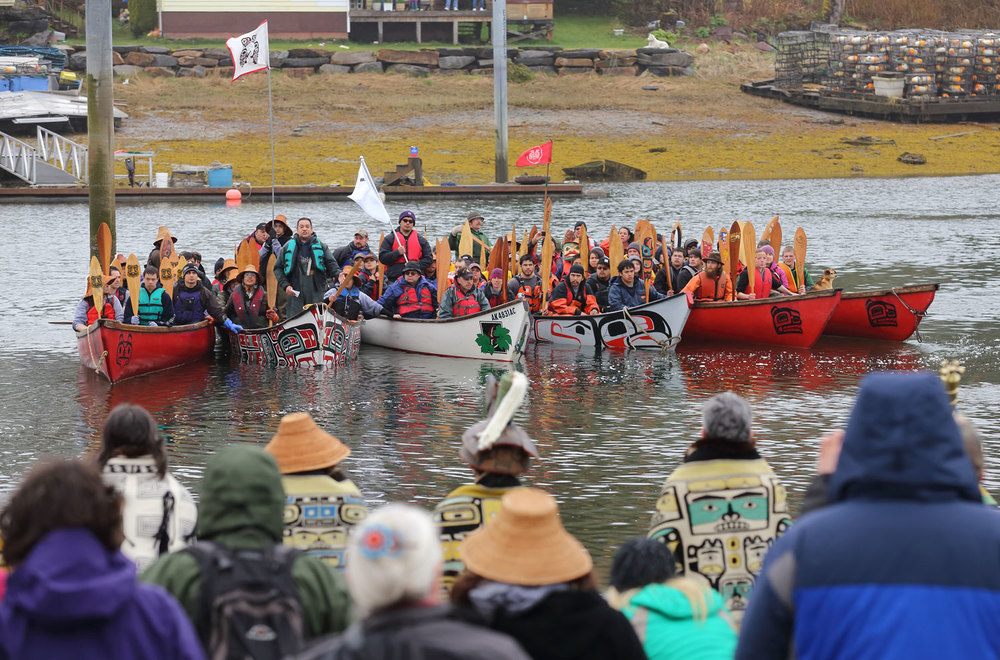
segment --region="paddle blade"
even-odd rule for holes
[[[551,219],[552,209],[552,198],[546,197],[545,199],[543,217],[543,229],[548,235],[549,224]]]
[[[544,295],[550,292],[550,281],[552,274],[552,264],[554,248],[554,244],[547,231],[543,241],[543,245],[541,255],[541,284]]]
[[[138,303],[139,299],[142,274],[141,266],[136,255],[130,254],[126,262],[125,271],[125,278],[132,303],[132,309],[135,314],[138,314]]]
[[[466,220],[462,231],[459,243],[459,256],[469,255],[473,255],[473,238],[468,219]]]
[[[729,232],[724,229],[720,229],[718,237],[718,247],[723,263],[723,267],[726,272],[729,272]]]
[[[714,233],[712,227],[707,227],[703,234],[701,249],[702,255],[703,258],[707,258],[711,252],[714,241]]]
[[[436,274],[437,294],[439,305],[443,297],[445,292],[448,287],[448,276],[451,264],[450,259],[451,254],[447,239],[438,239],[436,242]],[[380,278],[381,276],[381,267],[380,269]]]
[[[796,230],[794,238],[795,264],[795,269],[797,280],[797,284],[800,286],[804,284],[804,266],[807,247],[807,239],[804,231],[800,226]]]
[[[183,277],[183,270],[187,260],[183,257],[178,257],[172,262],[174,269],[175,277],[175,281],[178,282],[182,281]]]
[[[648,220],[642,220],[639,226],[639,232],[636,236],[639,242],[642,265],[642,276],[647,285],[647,294],[648,292],[648,284],[652,281],[653,267],[653,260],[655,252],[657,239],[654,226]]]
[[[161,260],[159,271],[160,282],[166,294],[172,298],[175,282],[175,270],[171,261],[167,260]]]
[[[523,238],[521,244],[516,253],[517,253],[518,258],[523,255],[528,253],[528,246],[531,239],[530,233],[526,230],[523,235]]]
[[[274,309],[276,306],[278,287],[277,277],[274,271],[275,262],[278,256],[272,253],[268,259],[267,263],[265,276],[266,278],[267,300],[268,309]]]
[[[379,261],[377,268],[378,285],[378,289],[380,293],[384,293],[384,279],[386,268],[386,266]],[[380,250],[381,250],[381,246],[384,239],[384,232],[380,234],[379,241]]]
[[[590,270],[589,263],[589,239],[587,233],[586,225],[581,225],[580,229],[579,246],[581,260],[581,264],[584,270],[584,278],[588,275]]]
[[[95,306],[99,312],[102,308],[104,281],[104,274],[98,257],[92,257],[88,277],[88,295],[91,295]]]
[[[680,222],[675,222],[671,232],[671,236],[670,241],[671,246],[682,247],[682,234]]]
[[[744,260],[746,266],[748,270],[748,289],[749,293],[754,293],[754,285],[755,277],[749,277],[756,269],[755,265],[756,243],[756,237],[755,230],[751,222],[746,222],[743,227],[741,235],[741,243],[743,248]]]
[[[736,283],[741,255],[740,249],[741,247],[741,226],[738,220],[731,225],[728,236],[728,260],[729,274],[733,282]]]
[[[483,272],[484,279],[489,279],[490,275],[494,269],[498,268],[502,271],[507,267],[506,258],[507,256],[506,251],[507,239],[500,236],[494,244],[490,254],[489,262]]]
[[[504,280],[504,284],[518,272],[518,262],[523,250],[526,254],[527,248],[526,244],[522,242],[521,246],[512,245],[508,245],[508,251],[509,251],[507,267],[508,271],[505,276]],[[511,236],[516,237],[516,229],[516,225],[512,225],[512,231]],[[512,238],[512,240],[516,240],[516,238]]]
[[[774,251],[776,261],[780,261],[780,258],[782,246],[782,232],[780,224],[776,220],[771,228],[770,242],[771,246]]]
[[[616,229],[613,226],[609,242],[609,255],[610,269],[612,273],[617,273],[618,264],[624,259],[625,253],[625,248],[622,243],[621,239]]]
[[[105,274],[109,272],[112,248],[112,237],[109,225],[105,222],[101,222],[98,231],[97,240],[99,263]]]

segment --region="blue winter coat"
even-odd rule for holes
[[[966,455],[941,382],[934,374],[872,374],[864,380],[847,427],[842,452],[831,482],[829,506],[804,516],[770,549],[749,600],[736,658],[787,658],[792,648],[797,658],[849,659],[922,658],[1000,658],[1000,628],[995,617],[1000,608],[1000,517],[982,502],[971,461]]]
[[[406,283],[404,278],[400,275],[388,288],[378,300],[377,304],[394,312],[396,311],[398,298],[402,295]],[[425,287],[430,288],[432,304],[435,310],[437,309],[437,289],[434,283],[421,276],[415,286],[417,290],[418,298],[422,289]],[[422,312],[411,315],[410,318],[426,319],[433,319],[437,314],[433,311],[429,312]]]
[[[607,311],[617,311],[623,308],[629,308],[664,298],[655,288],[650,287],[648,302],[645,293],[645,284],[637,276],[631,287],[626,287],[621,280],[620,276],[615,276],[611,281],[608,296]]]
[[[0,658],[70,658],[74,660],[137,659],[160,658],[201,659],[204,655],[191,624],[177,602],[161,588],[136,582],[136,566],[121,553],[107,551],[87,529],[66,528],[50,532],[33,549],[25,562],[15,568],[8,578],[6,594],[0,610]]]

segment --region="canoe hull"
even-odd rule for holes
[[[374,318],[365,320],[361,332],[361,343],[408,352],[449,357],[510,362],[516,361],[521,354],[527,338],[530,314],[526,301],[518,300],[473,315],[452,319],[434,320]]]
[[[275,365],[279,367],[334,367],[344,365],[355,360],[359,351],[361,322],[348,320],[338,315],[325,304],[311,306],[293,317],[271,328],[246,330],[237,335],[241,360],[249,363]]]
[[[916,331],[928,307],[933,301],[939,287],[938,283],[867,292],[844,293],[824,331],[825,335],[845,336],[895,341],[905,341]]]
[[[718,342],[744,344],[762,344],[793,347],[810,347],[818,340],[840,299],[842,292],[838,289],[814,292],[804,295],[731,302],[694,302],[685,329],[686,341],[703,342]]]
[[[533,318],[533,337],[536,342],[578,347],[598,347],[615,349],[634,348],[659,348],[674,346],[679,340],[691,311],[686,295],[679,294],[668,298],[625,310],[594,315],[568,316],[537,316]]]
[[[112,383],[136,376],[182,365],[199,359],[212,351],[215,343],[215,328],[211,321],[205,321],[195,324],[170,327],[154,327],[130,325],[102,319],[77,335],[81,363],[86,367],[102,375]]]

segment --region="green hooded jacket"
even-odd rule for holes
[[[691,602],[684,592],[667,584],[649,584],[634,595],[621,611],[632,624],[641,642],[649,660],[729,660],[734,656],[737,640],[737,636],[731,617],[722,598],[716,591],[704,588],[706,599],[704,610],[700,617],[695,614]]]
[[[196,533],[198,538],[234,548],[258,548],[282,543],[284,492],[275,458],[261,449],[234,445],[221,449],[209,459],[199,490],[200,502]],[[317,558],[302,554],[293,564],[292,575],[298,587],[305,620],[307,639],[341,631],[349,624],[350,598],[340,574]],[[201,582],[197,560],[188,553],[177,552],[161,557],[141,575],[143,581],[162,586],[177,599],[193,622],[197,619]]]

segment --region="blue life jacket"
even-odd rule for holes
[[[162,298],[166,293],[162,287],[158,287],[150,294],[143,285],[140,289],[138,309],[137,314],[142,324],[147,324],[150,322],[160,322],[163,311],[163,307]]]
[[[175,323],[178,325],[198,323],[205,319],[205,310],[201,300],[201,287],[200,285],[192,291],[184,287],[179,287],[174,303],[175,307]]]
[[[284,249],[283,254],[284,263],[283,269],[286,276],[290,275],[292,271],[298,249],[299,244],[297,239],[291,239],[292,246],[290,250],[287,243]],[[318,271],[325,273],[324,250],[322,244],[317,239],[311,239],[310,248],[311,246],[314,263]]]

